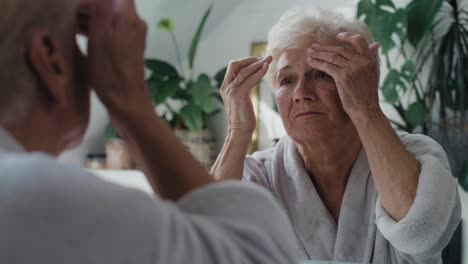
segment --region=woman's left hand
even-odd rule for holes
[[[350,117],[355,114],[379,108],[378,90],[379,74],[378,52],[379,44],[375,43],[369,46],[364,37],[358,34],[344,33],[340,33],[336,38],[346,44],[351,45],[354,51],[344,45],[340,46],[324,45],[314,44],[307,51],[307,62],[312,67],[325,72],[333,78],[336,84],[340,99],[344,109]]]

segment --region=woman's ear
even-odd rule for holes
[[[369,48],[371,52],[371,53],[374,57],[378,57],[378,52],[380,47],[380,43],[376,42],[372,44],[371,44]]]
[[[65,64],[66,61],[60,49],[63,47],[53,35],[49,31],[44,30],[40,31],[36,31],[32,34],[27,54],[30,65],[39,83],[38,87],[41,98],[45,99],[45,103],[47,107],[61,106],[66,103],[67,79]]]

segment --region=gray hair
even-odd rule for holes
[[[20,119],[24,117],[28,110],[34,97],[35,89],[39,84],[37,79],[31,70],[27,57],[28,48],[31,36],[34,31],[40,29],[47,29],[60,40],[64,39],[67,28],[65,28],[71,24],[66,21],[74,18],[74,0],[0,0],[0,10],[2,10],[2,17],[0,20],[0,83],[1,87],[0,94],[0,122],[2,124]]]
[[[273,56],[273,60],[266,78],[274,88],[275,85],[273,76],[276,71],[276,68],[279,56],[287,49],[297,47],[312,40],[319,42],[324,42],[333,43],[337,42],[336,37],[338,33],[343,32],[357,33],[363,36],[369,44],[374,42],[366,25],[361,20],[348,20],[338,13],[321,9],[306,9],[294,8],[287,11],[281,16],[279,20],[271,29],[268,34],[267,55]]]

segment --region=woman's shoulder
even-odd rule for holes
[[[419,159],[423,156],[431,156],[441,161],[444,165],[448,166],[448,160],[446,152],[443,148],[437,141],[426,135],[420,134],[413,134],[406,132],[400,131],[396,131],[401,141],[408,151],[412,153]]]
[[[285,154],[285,149],[289,142],[289,137],[284,137],[273,147],[263,150],[257,151],[250,155],[245,158],[243,173],[243,179],[249,181],[258,183],[270,189],[271,189],[271,180],[272,174],[274,170],[278,169],[278,161],[282,159]]]
[[[432,138],[426,135],[420,134],[413,134],[403,131],[397,131],[397,133],[401,141],[405,146],[406,148],[410,150],[415,149],[419,149],[423,150],[425,149],[430,150],[443,151],[443,149],[439,143]]]
[[[289,137],[285,136],[285,137],[281,138],[275,146],[262,150],[256,151],[250,155],[247,155],[246,159],[246,163],[249,164],[263,165],[264,166],[268,164],[273,160],[275,156],[281,156],[284,154],[285,146],[291,143],[289,142],[291,141]]]

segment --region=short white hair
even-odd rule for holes
[[[74,19],[74,8],[76,4],[74,0],[0,0],[0,9],[2,12],[2,18],[0,22],[0,114],[0,123],[5,123],[23,118],[31,104],[35,89],[39,84],[37,78],[31,70],[31,67],[27,58],[31,35],[35,30],[44,29],[48,30],[61,41],[64,37],[70,23],[65,23],[70,19]]]
[[[327,10],[311,8],[300,8],[296,7],[287,11],[281,16],[279,20],[270,30],[268,36],[268,41],[266,53],[273,57],[267,77],[268,80],[273,87],[275,86],[274,75],[280,55],[287,49],[294,48],[309,42],[314,41],[325,43],[337,43],[336,37],[339,32],[346,32],[360,34],[365,38],[369,45],[374,42],[366,25],[361,21],[356,19],[354,20],[345,19],[343,15],[339,13]]]

